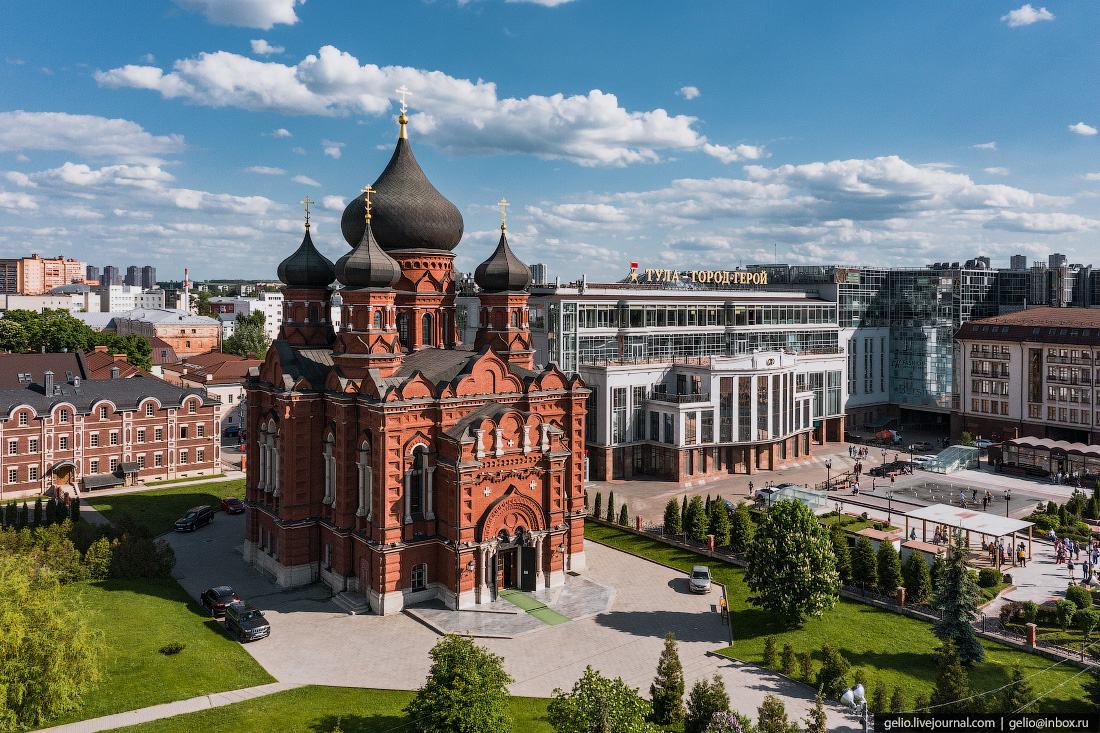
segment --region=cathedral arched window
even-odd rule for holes
[[[309,323],[316,323],[319,321],[318,314],[318,310],[317,306],[311,306],[309,310]]]
[[[410,510],[413,515],[421,515],[425,513],[425,501],[427,470],[427,449],[421,445],[414,449],[409,485],[410,499]]]
[[[518,311],[512,310],[510,317],[510,323],[513,328],[519,328],[519,315]]]
[[[371,454],[370,442],[368,438],[362,442],[359,453],[358,471],[359,475],[359,503],[356,515],[371,521],[373,497]]]
[[[433,322],[431,314],[425,313],[422,317],[422,343],[427,346],[434,345],[435,342],[432,327]]]
[[[402,312],[397,314],[396,321],[398,336],[401,345],[404,347],[408,347],[408,318],[407,314]]]
[[[373,328],[376,330],[381,330],[383,326],[383,315],[381,309],[375,309],[373,316]]]

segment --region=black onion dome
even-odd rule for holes
[[[450,251],[459,243],[463,232],[463,219],[457,207],[440,194],[428,180],[413,155],[408,139],[401,137],[398,142],[390,162],[372,186],[371,199],[372,226],[376,238],[382,249],[387,251],[421,249],[443,251]],[[343,236],[352,246],[361,240],[364,228],[365,193],[351,201],[344,211],[341,224]]]
[[[312,242],[307,222],[304,237],[300,247],[280,264],[277,271],[279,279],[288,286],[294,288],[327,288],[332,282],[334,278],[334,264],[316,249]]]
[[[474,277],[476,283],[483,291],[490,292],[519,291],[525,290],[531,284],[531,277],[529,268],[513,254],[508,245],[503,226],[501,236],[497,247],[490,257],[479,265],[476,269]]]
[[[358,244],[349,252],[338,259],[335,268],[336,279],[348,288],[390,288],[398,282],[402,273],[400,265],[381,249],[373,234],[373,226],[365,224],[364,231]]]

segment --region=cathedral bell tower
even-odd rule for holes
[[[475,340],[475,350],[487,346],[509,362],[525,369],[533,369],[533,352],[528,320],[528,294],[526,290],[531,282],[530,269],[511,252],[506,237],[506,199],[500,201],[502,212],[501,236],[495,251],[477,267],[474,278],[481,291],[479,295],[480,304],[479,325]]]
[[[278,277],[284,284],[283,324],[280,329],[279,339],[285,339],[292,347],[331,346],[333,338],[333,329],[329,319],[332,291],[329,287],[334,278],[334,265],[316,249],[310,237],[309,206],[313,202],[307,197],[302,203],[306,206],[304,238],[299,248],[278,266]]]

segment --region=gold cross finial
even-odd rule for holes
[[[305,212],[306,218],[305,227],[308,229],[310,225],[309,222],[310,215],[309,206],[314,203],[307,195],[304,201],[299,203],[305,204]]]
[[[402,84],[402,86],[394,91],[400,95],[401,107],[401,113],[403,114],[407,111],[406,96],[411,94],[406,85]]]
[[[365,221],[370,223],[371,217],[371,207],[370,194],[376,192],[369,184],[362,190],[365,194]]]
[[[502,217],[502,223],[501,227],[502,231],[506,229],[506,207],[511,205],[502,197],[501,201],[497,205],[501,207]]]

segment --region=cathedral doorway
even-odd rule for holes
[[[498,588],[503,589],[517,587],[517,577],[519,548],[513,547],[514,548],[503,549],[498,552]]]

